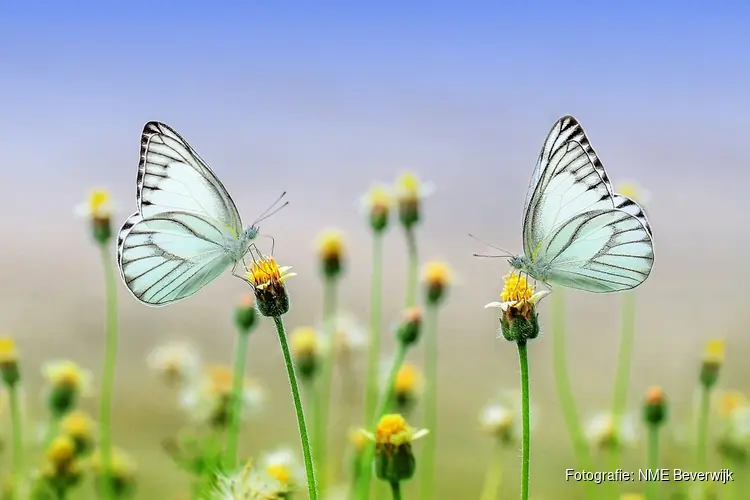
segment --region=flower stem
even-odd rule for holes
[[[244,387],[245,365],[249,335],[248,331],[240,331],[238,336],[235,354],[235,362],[232,395],[229,431],[227,435],[226,452],[226,459],[228,465],[232,471],[238,467],[238,445],[243,406],[243,398],[242,396]]]
[[[401,500],[402,498],[400,483],[401,482],[395,481],[393,481],[390,483],[392,495],[393,500]]]
[[[658,426],[653,424],[648,426],[648,468],[653,471],[657,470],[659,462],[659,430]],[[659,500],[658,489],[658,481],[651,480],[647,484],[647,500]]]
[[[496,500],[500,489],[502,478],[502,457],[501,453],[502,449],[500,446],[494,446],[492,456],[487,471],[480,500]]]
[[[416,238],[413,228],[406,228],[406,235],[408,258],[407,284],[406,291],[406,309],[416,307],[418,278],[418,269],[419,265],[418,260],[418,254]]]
[[[19,397],[19,387],[17,383],[8,387],[12,426],[12,486],[10,498],[23,498],[23,471],[24,465],[23,448],[24,444],[21,411]]]
[[[621,334],[612,410],[613,426],[615,435],[619,435],[619,431],[623,414],[625,409],[627,398],[629,381],[631,369],[635,332],[636,294],[632,291],[624,294],[622,299],[621,322]],[[610,452],[610,470],[616,470],[619,466],[621,446],[613,446]]]
[[[698,424],[697,435],[697,444],[696,471],[701,472],[707,471],[707,462],[708,446],[707,441],[709,420],[711,388],[707,386],[703,386],[701,390]],[[702,492],[701,498],[705,495],[706,487],[701,482],[697,489]]]
[[[114,387],[115,372],[118,344],[118,323],[117,292],[114,269],[111,256],[106,244],[100,244],[102,262],[104,267],[106,302],[106,343],[102,376],[100,404],[100,440],[102,475],[102,496],[106,499],[111,498],[111,471],[112,451],[111,428],[111,416]]]
[[[369,344],[367,367],[366,392],[364,410],[365,421],[371,417],[377,403],[378,389],[378,365],[380,357],[381,316],[383,249],[383,239],[381,231],[373,234],[372,267],[370,307],[370,319]]]
[[[289,381],[294,403],[302,450],[303,452],[307,481],[309,500],[319,500],[319,495],[318,484],[316,478],[314,462],[311,450],[308,432],[296,374],[293,361],[289,347],[283,319],[279,316],[274,316],[274,320],[286,367]]]
[[[528,353],[526,341],[518,341],[518,348],[521,378],[522,421],[523,436],[522,445],[522,469],[521,500],[529,500],[530,464],[530,411]]]
[[[572,391],[570,382],[565,349],[566,343],[565,295],[562,289],[558,288],[551,294],[552,304],[552,320],[553,360],[558,396],[568,432],[571,438],[579,469],[584,470],[593,470],[592,460],[581,425]],[[596,498],[596,491],[592,489],[592,483],[586,481],[587,498]]]
[[[393,387],[398,373],[406,356],[408,349],[408,345],[400,343],[389,372],[388,377],[375,412],[372,418],[371,429],[375,429],[380,419],[389,409],[393,395]],[[374,443],[369,443],[366,447],[363,453],[359,478],[359,485],[357,491],[357,498],[361,500],[366,500],[369,498],[370,486],[370,482],[372,471],[372,463],[374,455]]]
[[[321,491],[324,491],[328,473],[327,449],[328,445],[328,415],[330,410],[333,375],[336,357],[335,335],[337,300],[337,282],[335,278],[327,278],[325,282],[323,307],[324,313],[323,323],[324,331],[324,338],[329,347],[323,361],[321,376],[319,380],[319,407],[315,421],[314,436],[314,449],[317,463],[322,472],[319,478]]]
[[[436,461],[436,442],[438,419],[438,391],[437,387],[438,367],[438,338],[437,334],[438,318],[438,305],[432,304],[426,308],[425,327],[425,371],[427,388],[424,401],[424,424],[433,437],[427,441],[423,449],[420,465],[422,469],[420,489],[420,499],[425,500],[432,500],[433,496]]]

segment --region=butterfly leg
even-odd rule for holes
[[[266,234],[259,234],[260,237],[268,238],[270,239],[272,243],[270,255],[273,256],[275,247],[275,240],[273,237],[273,236]]]

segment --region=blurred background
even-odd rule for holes
[[[356,202],[374,181],[392,182],[401,170],[413,170],[437,188],[424,204],[424,222],[418,232],[421,258],[447,260],[459,277],[442,314],[440,330],[440,498],[477,498],[492,442],[479,431],[478,413],[491,396],[519,385],[516,348],[496,338],[497,314],[482,307],[497,298],[507,266],[504,261],[471,257],[487,248],[466,236],[469,232],[519,252],[523,199],[542,141],[556,118],[571,113],[581,122],[614,183],[635,180],[651,193],[648,208],[655,237],[656,263],[649,281],[639,288],[635,362],[628,401],[635,412],[648,385],[663,385],[673,408],[671,428],[688,424],[704,342],[711,337],[725,337],[729,350],[721,386],[748,390],[746,282],[749,275],[747,132],[750,127],[749,5],[628,2],[624,4],[536,2],[528,5],[487,2],[269,3],[132,2],[113,4],[34,2],[0,3],[0,152],[3,194],[0,198],[0,330],[19,340],[31,414],[42,412],[40,364],[51,358],[68,357],[99,373],[104,339],[104,305],[101,263],[85,222],[73,216],[73,208],[94,186],[110,189],[117,202],[116,226],[135,210],[135,179],[141,130],[146,120],[162,120],[181,133],[222,179],[248,222],[258,215],[285,189],[292,204],[263,224],[262,231],[275,237],[277,261],[293,266],[291,328],[321,321],[321,287],[313,239],[322,230],[333,226],[344,230],[349,254],[340,307],[367,321],[371,235]],[[163,340],[191,338],[208,361],[230,363],[235,337],[231,314],[246,285],[227,274],[189,300],[167,308],[149,308],[137,303],[120,283],[121,333],[114,426],[116,440],[134,454],[141,468],[139,498],[169,498],[186,484],[158,444],[185,420],[169,393],[145,370],[145,354]],[[570,292],[568,357],[580,413],[585,418],[610,407],[619,334],[619,297]],[[543,336],[530,345],[532,398],[541,424],[533,436],[532,496],[538,499],[573,498],[581,488],[565,483],[565,468],[575,466],[558,407],[551,365],[551,341]],[[264,324],[251,338],[248,371],[271,390],[267,408],[244,428],[248,453],[286,443],[296,447],[297,432],[283,364],[271,324]],[[384,325],[397,320],[403,299],[406,254],[402,231],[395,224],[386,240]],[[507,455],[507,493],[516,494],[518,452]],[[638,448],[627,455],[635,465],[644,462]]]

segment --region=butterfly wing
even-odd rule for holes
[[[573,117],[564,116],[552,127],[539,156],[526,199],[523,225],[524,251],[527,259],[547,267],[549,280],[565,286],[596,292],[613,292],[635,287],[647,278],[653,264],[652,231],[643,209],[632,200],[614,192],[604,169],[580,125]]]
[[[117,259],[123,281],[134,296],[143,303],[154,306],[163,306],[190,296],[222,274],[233,261],[226,247],[236,240],[220,222],[211,220],[194,213],[178,211],[168,211],[145,217],[137,212],[127,219],[119,233]]]
[[[145,125],[142,133],[140,159],[137,181],[137,202],[139,211],[144,218],[164,212],[173,211],[183,211],[192,212],[215,221],[220,221],[239,235],[243,228],[241,217],[233,200],[223,185],[208,166],[188,143],[173,129],[163,123],[151,121]]]

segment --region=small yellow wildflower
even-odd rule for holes
[[[96,424],[88,413],[81,410],[74,410],[64,416],[60,423],[60,428],[61,434],[68,436],[76,443],[76,452],[79,454],[90,450],[94,442],[94,437]]]
[[[242,296],[238,305],[235,311],[235,323],[238,329],[241,334],[247,334],[258,324],[257,312],[255,306],[255,299],[254,295],[250,293],[247,293]]]
[[[102,189],[95,189],[90,192],[87,202],[81,204],[75,207],[76,215],[90,219],[93,236],[96,242],[103,245],[109,241],[112,235],[111,224],[111,218],[114,212],[114,206],[109,192]]]
[[[232,500],[236,499],[259,500],[282,500],[288,493],[287,487],[269,474],[263,469],[258,469],[252,466],[252,462],[248,461],[247,465],[237,473],[228,476],[220,475],[217,479],[215,488],[210,497],[211,500]]]
[[[393,204],[393,197],[390,188],[381,184],[376,184],[361,198],[361,205],[369,216],[370,225],[374,232],[380,233],[387,227],[390,211]]]
[[[357,428],[355,429],[350,429],[348,436],[349,436],[349,440],[356,454],[362,453],[365,449],[368,441],[368,437],[365,431],[361,429]]]
[[[9,337],[0,337],[0,375],[6,386],[11,387],[15,385],[20,379],[20,373],[18,363],[18,352],[14,340]]]
[[[121,498],[126,496],[133,491],[136,482],[137,464],[131,456],[119,448],[114,448],[112,452],[110,466],[110,487],[114,494],[115,498]],[[91,467],[94,473],[100,481],[104,479],[102,476],[103,472],[102,459],[100,452],[96,451],[91,458]]]
[[[719,414],[724,418],[729,418],[736,410],[749,404],[748,398],[742,393],[738,391],[725,391],[720,396],[718,406]]]
[[[399,406],[407,406],[416,400],[422,389],[423,383],[423,377],[421,372],[417,366],[411,363],[404,362],[398,371],[394,383],[394,397]]]
[[[428,431],[424,429],[416,430],[409,426],[403,416],[396,414],[385,414],[379,421],[374,434],[364,433],[370,440],[375,441],[375,468],[376,476],[384,481],[395,482],[407,480],[413,477],[416,467],[416,462],[410,446],[414,441],[427,435]]]
[[[704,356],[701,368],[700,381],[702,386],[707,389],[711,389],[717,382],[720,370],[724,362],[725,354],[725,343],[723,339],[712,339],[707,342],[705,347]]]
[[[420,219],[421,200],[430,194],[433,190],[431,185],[422,183],[416,174],[412,172],[404,172],[397,178],[395,190],[399,208],[399,217],[402,225],[409,231]]]
[[[267,474],[276,480],[290,490],[296,489],[300,485],[305,484],[305,470],[296,456],[290,449],[283,448],[268,453],[262,458],[261,463],[265,469]]]
[[[72,438],[66,435],[62,435],[55,438],[48,447],[46,454],[47,460],[57,469],[66,469],[74,459],[76,454],[76,446]]]
[[[268,317],[278,317],[289,311],[289,299],[284,282],[297,274],[288,271],[292,268],[288,266],[279,267],[274,258],[269,256],[263,256],[258,260],[253,262],[246,274],[246,280],[254,290],[259,312]]]
[[[309,380],[316,374],[320,364],[320,340],[318,332],[313,327],[300,327],[293,330],[289,337],[290,349],[301,378]]]
[[[317,239],[317,245],[319,258],[323,275],[327,279],[334,279],[340,276],[342,272],[345,255],[345,248],[343,234],[340,230],[334,229],[329,229],[322,232]]]
[[[629,181],[618,184],[615,188],[615,192],[628,198],[629,198],[637,203],[642,207],[647,206],[651,198],[651,194],[636,182],[632,181]]]
[[[528,283],[525,274],[513,272],[503,277],[504,285],[501,295],[501,302],[493,302],[486,304],[484,308],[500,308],[503,312],[501,319],[501,333],[506,340],[517,342],[530,340],[537,337],[539,333],[538,317],[535,311],[535,305],[550,292],[546,290],[536,292],[533,286]]]
[[[82,368],[75,362],[68,360],[59,360],[46,363],[43,368],[43,374],[52,388],[64,388],[72,390],[85,395],[91,395],[93,390],[93,375],[89,371]]]
[[[426,288],[427,302],[432,305],[439,303],[444,296],[447,288],[451,283],[453,278],[453,273],[448,264],[442,261],[430,261],[423,266],[423,280]]]
[[[200,356],[193,344],[187,341],[170,341],[154,348],[147,356],[147,363],[150,369],[170,387],[182,387],[193,382],[198,374],[201,364]]]

